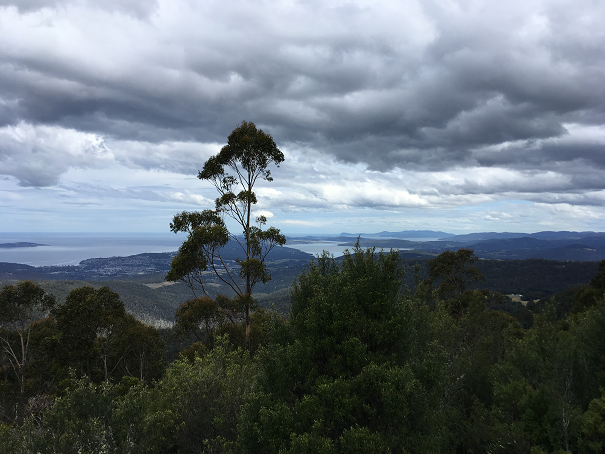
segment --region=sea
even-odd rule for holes
[[[123,257],[142,253],[171,252],[177,251],[182,242],[186,239],[185,235],[170,233],[33,233],[29,232],[6,233],[0,232],[0,244],[25,242],[40,244],[41,246],[32,247],[0,248],[0,262],[5,262],[25,264],[33,266],[50,266],[77,265],[83,260],[94,258]],[[337,242],[317,242],[313,243],[295,244],[288,246],[314,255],[321,254],[324,250],[337,257],[342,256],[345,249],[351,250],[351,247],[339,246]]]
[[[313,255],[315,256],[320,255],[325,251],[331,254],[335,257],[338,257],[344,255],[344,251],[347,250],[352,251],[353,248],[350,246],[339,246],[337,242],[315,242],[311,243],[298,243],[289,245],[288,247],[294,248]]]
[[[42,244],[43,246],[11,248],[0,248],[0,262],[7,262],[25,264],[33,266],[48,266],[77,265],[83,260],[93,258],[102,258],[133,255],[152,252],[175,252],[187,237],[171,233],[162,234],[152,233],[6,233],[0,232],[0,244],[23,242]]]

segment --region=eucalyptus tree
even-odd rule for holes
[[[249,348],[251,318],[252,292],[258,282],[266,282],[271,278],[264,263],[268,253],[276,246],[285,244],[285,237],[274,227],[265,228],[267,220],[265,216],[252,216],[252,210],[257,201],[254,186],[260,180],[273,181],[268,165],[284,162],[284,155],[277,147],[271,135],[259,129],[251,122],[244,121],[229,135],[227,143],[218,154],[208,159],[198,174],[199,179],[211,182],[219,193],[214,210],[207,209],[201,212],[185,212],[175,215],[170,226],[172,231],[188,233],[188,237],[172,261],[171,269],[165,278],[170,281],[181,281],[187,284],[196,296],[199,291],[210,297],[206,280],[209,270],[231,289],[235,295],[233,301],[237,303],[244,315],[246,331],[246,344]],[[241,257],[236,260],[238,266],[234,269],[221,253],[230,241],[237,243],[241,250]],[[231,217],[241,229],[241,236],[228,230],[224,217]]]
[[[478,259],[475,255],[473,249],[462,248],[457,251],[444,251],[437,257],[428,262],[428,270],[431,280],[436,281],[441,281],[438,287],[439,297],[447,299],[451,307],[452,311],[460,317],[464,315],[465,308],[468,304],[464,297],[470,283],[476,281],[484,281],[485,279],[482,273],[473,265]],[[473,295],[467,295],[469,298]]]
[[[29,365],[30,355],[29,348],[31,332],[34,321],[44,316],[47,311],[54,307],[56,303],[54,296],[48,294],[37,284],[31,281],[22,281],[15,285],[11,284],[5,285],[0,293],[0,339],[1,351],[7,356],[11,366],[18,379],[21,393],[25,392],[25,385],[26,371]]]
[[[96,369],[96,362],[100,360],[102,367],[101,374],[106,382],[115,367],[110,367],[110,359],[113,343],[121,327],[122,322],[126,316],[124,305],[119,295],[106,286],[100,288],[96,290],[90,286],[82,286],[71,291],[64,304],[55,308],[53,314],[60,334],[59,338],[62,349],[62,362],[67,366],[92,377],[100,374]]]

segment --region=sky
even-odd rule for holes
[[[485,231],[534,232],[546,230],[605,231],[605,2],[594,0],[511,0],[504,2],[468,0],[331,1],[127,0],[0,0],[0,232],[168,232],[171,219],[177,212],[214,208],[215,188],[195,177],[207,159],[220,151],[231,131],[247,120],[272,136],[286,159],[279,168],[270,168],[275,181],[258,183],[256,212],[287,234],[429,230],[462,233]]]

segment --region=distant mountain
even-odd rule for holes
[[[478,257],[486,259],[508,260],[523,259],[544,259],[566,261],[599,261],[605,259],[605,233],[589,232],[539,232],[534,234],[485,232],[465,235],[459,235],[436,241],[423,241],[418,238],[414,240],[407,240],[399,238],[363,237],[360,242],[361,247],[374,247],[386,249],[393,248],[410,249],[409,255],[422,252],[436,255],[446,250],[457,250],[461,248],[472,248]],[[355,242],[346,242],[342,245],[352,246]]]
[[[541,231],[527,236],[534,238],[550,240],[563,239],[575,240],[583,238],[592,237],[605,237],[605,233],[588,231],[582,232],[560,231]]]
[[[443,240],[464,242],[488,240],[505,239],[521,238],[525,237],[543,240],[577,240],[589,237],[597,237],[601,236],[605,237],[605,233],[586,231],[588,232],[552,231],[544,231],[530,234],[526,233],[496,232],[483,232],[460,235],[456,235],[445,238]]]
[[[525,237],[529,236],[529,234],[525,233],[494,232],[482,232],[478,233],[474,233],[449,236],[443,240],[464,242],[475,241],[489,240],[496,239],[507,239]]]
[[[605,246],[605,235],[592,235],[579,238],[563,237],[556,239],[550,239],[550,240],[527,236],[519,238],[503,239],[485,240],[468,246],[474,249],[485,251],[525,249],[529,249],[536,250],[554,248],[567,248],[574,245],[577,249],[588,248],[597,249]]]
[[[500,239],[483,240],[475,244],[468,246],[476,251],[489,252],[519,250],[537,250],[551,248],[555,246],[551,241],[537,239],[525,236],[520,238]],[[569,245],[569,243],[565,243],[564,245],[556,244],[556,246],[565,246]]]

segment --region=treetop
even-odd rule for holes
[[[239,174],[240,178],[239,165],[255,179],[260,174],[262,178],[272,182],[270,172],[266,167],[272,162],[278,166],[285,159],[283,154],[277,147],[271,135],[256,127],[255,123],[243,121],[228,137],[227,143],[218,154],[210,158],[205,164],[203,170],[198,173],[198,178],[208,180],[220,180],[230,177],[225,177],[225,166],[229,166]],[[228,184],[233,184],[233,181],[224,181]]]

